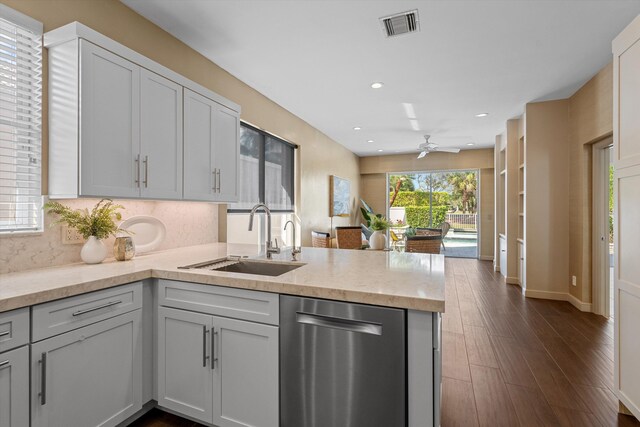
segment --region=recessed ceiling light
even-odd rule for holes
[[[361,127],[355,126],[357,127],[353,127],[354,132],[355,131],[357,131],[361,130]]]
[[[383,152],[385,150],[381,149],[376,150],[379,152]]]
[[[375,82],[371,84],[371,88],[375,89],[379,89],[379,88],[383,87],[384,84],[381,82]]]
[[[465,145],[469,146],[473,146],[476,144],[472,143],[468,143]]]
[[[480,113],[478,114],[477,114],[474,116],[480,118],[485,117],[489,115],[489,113]]]
[[[373,140],[367,140],[367,143],[372,143],[375,141]]]

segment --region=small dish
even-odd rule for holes
[[[128,218],[120,224],[120,228],[129,231],[135,246],[135,250],[136,254],[144,253],[152,251],[158,248],[164,240],[166,235],[166,228],[163,222],[156,217],[145,215],[139,215]]]

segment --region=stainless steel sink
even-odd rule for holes
[[[275,277],[304,266],[304,263],[295,263],[250,259],[244,258],[228,257],[191,265],[178,267],[180,269],[200,269],[216,271],[222,271],[249,274],[271,276]]]

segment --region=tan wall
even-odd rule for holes
[[[303,244],[310,244],[310,232],[311,228],[328,229],[330,221],[328,216],[329,190],[329,174],[335,174],[350,180],[354,206],[359,194],[359,171],[358,157],[348,150],[230,74],[171,35],[116,0],[1,0],[5,4],[42,22],[45,32],[74,21],[78,21],[235,102],[242,106],[242,119],[281,137],[300,145],[297,211],[302,227]],[[44,74],[43,123],[43,164],[47,159],[47,80]],[[354,221],[355,213],[353,218],[341,218],[334,220],[334,226]],[[43,188],[46,193],[46,174],[45,170]],[[46,71],[46,50],[44,66]]]
[[[569,122],[570,126],[569,141],[570,172],[569,181],[569,201],[571,206],[569,220],[569,250],[570,256],[569,265],[570,275],[577,276],[577,287],[570,287],[570,293],[584,302],[592,302],[592,244],[591,240],[592,230],[592,207],[591,144],[612,134],[613,100],[613,73],[612,64],[608,64],[569,99]]]
[[[529,103],[525,109],[526,120],[526,257],[527,261],[526,278],[527,292],[532,292],[531,296],[552,297],[548,292],[568,293],[569,284],[569,198],[569,168],[567,167],[569,159],[568,140],[569,131],[568,120],[569,100]]]
[[[377,212],[384,212],[386,208],[386,172],[407,172],[466,169],[480,169],[480,183],[481,233],[479,237],[480,255],[483,259],[492,259],[494,251],[493,237],[494,233],[494,181],[493,177],[494,159],[493,149],[480,149],[476,150],[465,150],[457,154],[447,153],[430,153],[427,157],[418,160],[416,154],[410,154],[364,157],[360,158],[361,186],[361,196]]]

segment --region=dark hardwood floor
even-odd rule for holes
[[[442,427],[503,426],[581,426],[640,426],[634,418],[617,414],[618,402],[613,393],[613,322],[596,315],[581,312],[565,302],[529,299],[523,297],[518,286],[505,285],[500,275],[493,272],[491,263],[468,259],[446,258],[446,312],[443,316],[443,378]],[[153,411],[132,425],[139,427],[196,427],[201,425],[158,411]]]

